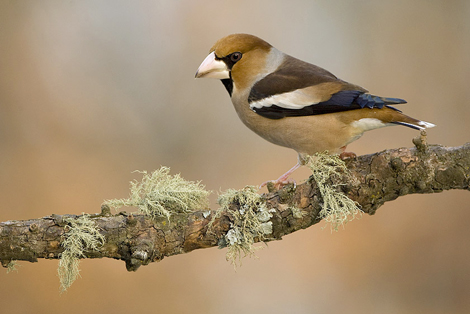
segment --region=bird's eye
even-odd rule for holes
[[[236,62],[240,60],[242,56],[243,55],[239,52],[235,52],[230,55],[230,60],[235,63]]]

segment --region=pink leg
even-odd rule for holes
[[[346,146],[344,146],[340,148],[342,152],[341,153],[339,156],[341,160],[343,160],[351,158],[355,158],[358,156],[355,153],[351,152],[346,152]]]
[[[267,181],[261,184],[260,187],[261,188],[265,186],[270,182],[272,182],[275,186],[277,188],[281,187],[283,185],[287,184],[288,182],[287,180],[290,175],[302,165],[298,162],[297,164],[281,176],[276,180],[271,181]]]

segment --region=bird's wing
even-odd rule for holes
[[[359,86],[348,83],[337,78],[329,72],[319,67],[290,57],[279,69],[266,76],[255,84],[251,89],[248,100],[251,109],[260,115],[272,119],[280,119],[286,117],[312,115],[331,113],[363,108],[381,108],[385,105],[406,103],[404,99],[380,97],[368,94],[366,90]]]

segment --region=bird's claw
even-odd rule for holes
[[[357,157],[357,155],[353,152],[345,152],[343,151],[339,156],[340,159],[342,160],[349,159],[353,159]]]
[[[269,192],[273,192],[272,191],[281,189],[285,186],[291,184],[293,184],[294,189],[295,189],[297,185],[295,180],[291,179],[285,180],[281,180],[277,179],[279,180],[272,180],[264,182],[259,186],[259,189],[264,188],[262,187],[266,186]]]

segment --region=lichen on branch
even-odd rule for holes
[[[348,222],[362,215],[362,210],[359,208],[357,203],[352,200],[337,188],[341,185],[335,182],[345,178],[352,180],[350,173],[344,161],[340,159],[337,155],[330,155],[326,153],[318,153],[314,155],[306,157],[307,165],[312,170],[312,176],[318,187],[322,200],[322,208],[319,213],[319,217],[327,222],[330,226],[330,230],[338,231],[339,227],[343,227]],[[344,186],[346,183],[342,183]]]
[[[329,198],[325,186],[334,187],[335,192],[356,202],[365,213],[373,215],[379,207],[386,203],[409,194],[437,193],[446,190],[470,190],[470,142],[460,147],[446,147],[439,145],[420,145],[416,148],[398,148],[362,156],[345,161],[350,176],[341,165],[329,162],[320,162],[333,169],[320,171],[318,165],[311,165],[313,176],[311,180],[297,186],[289,185],[282,189],[262,195],[253,187],[240,190],[230,190],[219,197],[220,210],[210,211],[205,207],[191,212],[192,207],[179,207],[171,213],[172,219],[169,224],[166,216],[149,219],[149,215],[120,213],[113,216],[105,205],[102,212],[88,217],[106,240],[105,244],[98,252],[80,241],[77,249],[68,263],[61,264],[64,270],[71,269],[73,275],[74,261],[81,258],[111,258],[124,261],[128,269],[137,270],[135,266],[146,265],[174,255],[188,253],[194,250],[218,246],[228,247],[229,259],[239,264],[243,255],[254,255],[253,244],[260,241],[280,240],[284,236],[302,229],[308,228],[324,219],[332,218],[333,225],[338,227],[351,219],[350,211],[343,212],[348,206],[337,200],[338,205],[331,216],[325,203]],[[69,215],[53,215],[35,219],[17,221],[13,220],[0,223],[0,261],[3,267],[8,267],[13,260],[35,262],[40,258],[55,259],[64,257],[64,248],[71,247],[65,240],[71,235],[75,219]],[[77,277],[70,276],[64,283],[71,282]],[[149,197],[144,193],[138,200]]]
[[[229,215],[231,219],[230,228],[226,234],[224,240],[227,249],[226,258],[234,267],[241,266],[242,257],[256,257],[255,252],[262,247],[252,245],[257,241],[264,241],[268,235],[272,233],[272,222],[269,221],[272,215],[266,206],[264,198],[259,194],[256,187],[252,186],[247,186],[241,190],[230,189],[218,196],[218,202],[220,206],[218,213],[222,212]]]
[[[209,204],[208,197],[211,192],[206,190],[204,186],[198,181],[196,182],[184,180],[179,174],[173,175],[169,174],[170,168],[162,166],[161,168],[150,173],[143,171],[135,171],[143,175],[141,181],[134,180],[130,182],[130,197],[121,199],[106,200],[105,204],[115,209],[122,207],[137,207],[139,212],[152,218],[165,217],[169,220],[172,214],[192,211],[207,208]]]
[[[59,289],[63,292],[69,288],[79,275],[79,261],[81,258],[85,258],[85,251],[99,251],[105,242],[105,238],[99,231],[94,220],[90,219],[88,214],[84,214],[76,218],[70,217],[64,218],[66,232],[64,233],[61,245],[65,250],[59,254],[60,262],[59,260],[58,274],[61,285]]]

